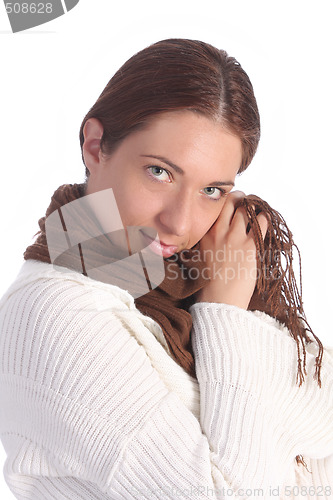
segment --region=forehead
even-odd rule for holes
[[[206,165],[207,169],[213,168],[213,170],[222,168],[237,172],[241,164],[242,156],[242,146],[240,138],[230,133],[219,123],[200,114],[190,111],[177,111],[175,112],[168,112],[153,116],[147,123],[145,127],[128,137],[127,146],[141,154],[165,156],[185,170],[191,167]]]

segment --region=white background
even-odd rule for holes
[[[254,85],[262,120],[262,138],[258,153],[248,170],[238,179],[237,188],[260,195],[283,214],[302,253],[303,273],[303,298],[308,320],[317,334],[326,344],[333,345],[331,310],[331,264],[332,136],[332,78],[332,21],[330,1],[309,2],[296,0],[273,2],[265,0],[205,0],[170,0],[163,2],[146,0],[123,2],[107,0],[80,0],[79,4],[67,14],[49,23],[21,33],[12,34],[3,3],[0,3],[0,49],[2,64],[0,86],[1,195],[0,200],[1,228],[1,273],[0,296],[16,276],[23,260],[22,254],[39,228],[37,222],[44,214],[54,190],[63,183],[83,182],[84,168],[81,160],[78,133],[82,119],[118,67],[135,52],[158,40],[174,37],[200,39],[226,50],[240,61]],[[0,481],[0,500],[14,499],[1,476]],[[0,446],[0,464],[4,464],[5,456]]]

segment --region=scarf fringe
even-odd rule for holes
[[[301,387],[307,374],[306,367],[306,352],[305,345],[314,341],[308,336],[309,332],[318,345],[318,354],[315,360],[315,370],[314,377],[321,388],[321,368],[323,353],[323,346],[319,338],[315,335],[306,318],[303,306],[302,295],[302,274],[301,257],[299,249],[293,240],[293,236],[284,219],[280,213],[270,207],[267,203],[253,194],[243,199],[240,204],[245,210],[249,220],[249,229],[253,230],[257,253],[257,262],[259,274],[252,303],[259,302],[264,305],[265,312],[274,317],[286,326],[297,345],[298,363],[296,381]],[[258,219],[259,213],[264,213],[268,221],[268,229],[265,239],[263,239]],[[299,266],[300,285],[298,289],[293,267],[293,248],[297,251]]]

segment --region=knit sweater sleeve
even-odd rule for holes
[[[239,499],[256,496],[255,490],[277,485],[285,478],[295,455],[299,453],[324,460],[332,450],[332,377],[325,371],[325,392],[319,394],[314,384],[310,384],[298,394],[290,382],[292,363],[276,368],[279,357],[290,358],[292,349],[289,340],[283,342],[274,327],[253,316],[239,315],[233,309],[194,305],[191,312],[194,320],[193,338],[200,392],[201,413],[199,421],[161,378],[136,332],[152,337],[152,332],[143,324],[136,309],[129,306],[121,295],[92,294],[90,289],[69,279],[55,280],[46,276],[13,291],[0,308],[0,426],[1,438],[8,456],[4,470],[6,481],[18,499],[48,500],[156,499],[193,498],[224,500],[237,491]],[[304,436],[313,436],[308,413],[315,421],[319,415],[323,426],[314,450],[311,438],[308,443]],[[308,412],[300,414],[305,402],[309,405]],[[101,302],[110,300],[110,308]],[[247,335],[246,343],[240,340]]]
[[[212,462],[215,466],[215,481],[218,486],[226,480],[236,489],[246,485],[252,492],[261,487],[268,497],[273,495],[282,498],[295,498],[301,495],[305,498],[332,498],[333,494],[333,349],[324,349],[321,389],[313,378],[316,350],[312,344],[306,345],[307,375],[301,388],[296,383],[297,359],[296,344],[285,327],[264,313],[250,312],[226,304],[197,303],[190,308],[193,321],[192,341],[195,355],[198,380],[200,385],[201,427],[210,444]],[[295,464],[296,455],[302,455],[307,468]]]

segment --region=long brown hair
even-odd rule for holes
[[[201,41],[185,39],[168,39],[149,46],[131,57],[115,74],[108,83],[98,99],[84,118],[80,130],[81,149],[84,142],[83,129],[87,120],[93,117],[98,119],[105,129],[100,144],[103,153],[110,155],[124,138],[133,131],[144,127],[149,117],[165,111],[190,110],[200,113],[219,122],[223,127],[241,138],[243,154],[239,173],[245,170],[250,163],[257,149],[260,136],[260,119],[257,105],[250,79],[235,58],[229,56],[226,52]],[[86,176],[90,174],[86,168]]]

